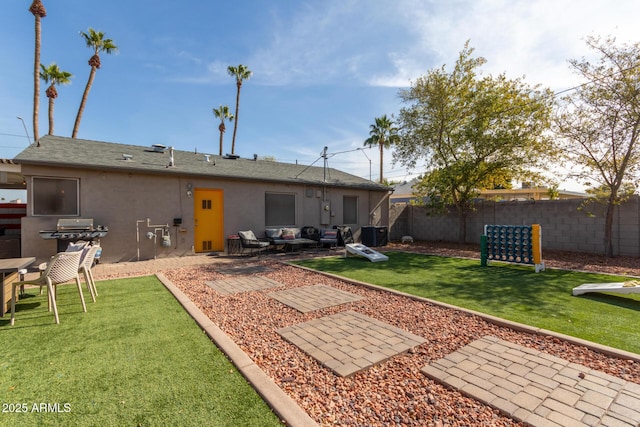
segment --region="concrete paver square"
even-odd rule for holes
[[[422,368],[422,372],[429,377],[500,410],[506,414],[535,427],[553,425],[616,425],[637,427],[640,419],[640,394],[634,392],[638,385],[584,366],[493,337],[486,336]],[[484,364],[477,364],[477,360],[486,360]],[[496,375],[501,371],[509,374]]]
[[[302,350],[338,375],[345,377],[402,353],[425,342],[424,338],[359,313],[352,311],[347,311],[282,328],[277,331],[285,340],[297,346]],[[331,332],[321,332],[323,330],[340,332],[340,338],[336,338]],[[387,340],[396,338],[391,345]],[[343,344],[333,346],[338,340]],[[311,347],[303,344],[313,343]],[[345,339],[350,344],[344,345]]]
[[[223,295],[227,295],[236,293],[254,291],[273,288],[283,286],[281,283],[261,276],[239,276],[234,277],[205,282],[205,284]]]
[[[284,304],[304,313],[355,301],[362,299],[362,297],[330,286],[322,285],[316,285],[314,286],[298,287],[270,293],[268,295]]]

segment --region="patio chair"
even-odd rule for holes
[[[257,239],[253,231],[249,230],[247,231],[239,231],[238,235],[240,239],[241,246],[243,249],[250,249],[250,255],[253,255],[253,251],[257,249],[258,256],[262,251],[267,250],[270,244],[268,241],[262,241]]]
[[[56,324],[59,324],[59,319],[56,301],[56,285],[73,280],[75,280],[84,312],[86,312],[86,307],[78,274],[80,266],[81,251],[73,252],[61,252],[53,256],[48,263],[46,268],[37,279],[31,280],[14,282],[13,285],[11,303],[11,318],[10,323],[14,326],[15,316],[16,291],[18,286],[26,285],[47,286],[48,296],[48,308],[50,312],[53,307],[54,316]]]
[[[78,251],[82,253],[80,260],[80,266],[78,272],[83,274],[87,288],[89,290],[93,303],[97,295],[97,291],[91,270],[93,264],[98,251],[101,249],[99,245],[93,245],[87,241],[79,241],[74,243],[70,243],[65,252],[74,252]],[[42,263],[39,267],[41,274],[47,268],[47,263]],[[42,294],[42,289],[45,284],[40,285],[40,294]]]
[[[98,296],[97,290],[91,269],[93,265],[96,255],[101,248],[101,247],[97,245],[92,245],[89,249],[80,263],[79,272],[82,272],[86,283],[89,290],[91,294],[93,302],[95,302],[95,297]]]

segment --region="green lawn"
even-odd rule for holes
[[[591,294],[575,297],[570,293],[573,287],[586,283],[613,282],[625,281],[623,277],[551,269],[535,274],[533,266],[493,263],[488,267],[481,267],[479,260],[464,259],[398,252],[390,252],[388,262],[372,263],[362,258],[323,258],[300,261],[300,265],[450,304],[533,326],[550,330],[640,354],[640,331],[638,322],[640,311],[640,295]]]
[[[37,289],[29,290],[29,296],[19,301],[15,327],[9,326],[9,313],[0,319],[0,426],[59,425],[80,426],[281,426],[277,417],[241,375],[200,329],[174,298],[154,276],[97,282],[99,295],[96,304],[87,297],[87,313],[82,313],[75,286],[59,286],[58,301],[61,324],[55,325],[53,314],[47,311],[46,297],[38,295]]]

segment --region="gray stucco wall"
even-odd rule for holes
[[[240,230],[252,229],[259,237],[263,235],[265,227],[265,191],[296,194],[296,226],[300,227],[309,225],[320,228],[330,228],[334,225],[343,225],[342,195],[358,196],[358,224],[348,224],[357,232],[362,225],[388,225],[389,217],[387,192],[327,187],[325,195],[322,186],[312,186],[250,181],[205,179],[201,177],[150,175],[111,171],[49,168],[23,165],[22,172],[27,177],[27,193],[30,198],[30,178],[34,176],[76,178],[80,179],[80,218],[93,218],[95,226],[99,224],[109,227],[109,234],[101,241],[104,262],[134,261],[138,259],[145,259],[194,254],[194,199],[187,194],[189,184],[194,189],[218,189],[224,192],[224,237]],[[36,256],[38,262],[45,261],[57,251],[57,242],[53,240],[43,240],[39,235],[38,231],[55,229],[58,216],[34,216],[28,199],[27,204],[27,216],[22,219],[22,256]],[[168,224],[171,241],[171,247],[162,247],[159,240],[155,242],[146,238],[146,233],[154,230],[146,227],[147,217],[152,225]],[[321,203],[326,197],[331,207],[330,224],[320,225]],[[173,227],[173,218],[182,218],[181,226]]]
[[[510,202],[497,202],[485,201],[477,205],[477,210],[468,215],[466,243],[479,243],[485,224],[516,225],[533,224],[541,224],[543,248],[570,251],[600,254],[604,253],[604,206],[591,206],[593,217],[578,209],[583,200],[573,200]],[[453,210],[449,215],[429,214],[429,210],[423,207],[400,204],[393,204],[390,209],[390,239],[398,240],[405,235],[409,235],[418,240],[458,242],[458,218]],[[614,255],[640,256],[640,199],[636,196],[616,208],[613,229]]]

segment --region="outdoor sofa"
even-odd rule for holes
[[[286,251],[292,251],[304,247],[317,246],[318,241],[307,237],[302,237],[302,228],[292,227],[284,227],[280,228],[267,228],[265,231],[265,235],[268,242],[275,248],[282,248]]]

